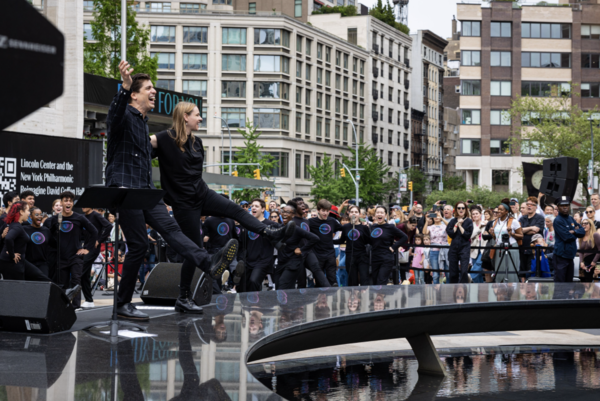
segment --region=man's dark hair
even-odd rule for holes
[[[250,201],[250,205],[255,202],[258,202],[264,210],[266,208],[266,204],[264,200],[259,198],[255,198]]]
[[[144,73],[137,73],[132,76],[132,83],[130,89],[131,93],[139,93],[145,81],[151,81],[151,77],[148,74]],[[131,98],[130,101],[131,103]]]
[[[414,216],[413,216],[409,218],[408,221],[409,224],[418,224],[418,218]]]
[[[12,203],[14,198],[19,197],[19,194],[13,191],[12,191],[5,194],[2,199],[5,207],[8,207],[8,203]]]
[[[27,190],[25,191],[23,191],[20,195],[20,199],[24,200],[29,196],[34,196],[35,198],[35,193],[33,191]]]
[[[304,199],[301,197],[296,197],[292,199],[291,200],[297,203],[300,202],[304,203]]]
[[[322,199],[318,201],[317,205],[317,209],[320,210],[327,210],[327,211],[331,210],[332,205],[331,204],[328,200],[324,199]]]
[[[68,199],[73,200],[75,199],[75,195],[73,192],[69,191],[65,191],[60,194],[59,198],[62,202],[63,199]]]

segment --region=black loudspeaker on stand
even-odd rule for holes
[[[115,236],[113,258],[116,256],[114,272],[118,272],[119,227],[119,213],[123,210],[147,210],[152,209],[157,205],[164,195],[164,191],[153,189],[138,189],[118,188],[99,186],[93,186],[86,189],[82,196],[77,202],[77,207],[86,208],[102,208],[114,211],[115,217]],[[111,342],[117,342],[119,328],[123,328],[136,329],[142,331],[147,330],[143,327],[129,322],[118,321],[117,308],[118,278],[115,273],[114,286],[113,311],[111,320],[107,321],[94,323],[84,328],[86,330],[97,327],[109,326]]]
[[[179,283],[182,264],[178,263],[158,263],[152,270],[146,279],[142,292],[141,298],[145,304],[151,305],[174,306],[179,295]],[[199,307],[210,303],[212,295],[212,278],[204,273],[199,269],[196,269],[191,284],[192,295],[195,302]]]
[[[563,196],[567,196],[573,199],[575,195],[579,176],[579,163],[578,159],[570,157],[561,157],[552,159],[545,159],[543,162],[543,178],[539,190],[544,194],[555,199],[559,199]]]

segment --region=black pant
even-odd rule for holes
[[[50,277],[50,270],[49,266],[47,262],[43,261],[43,262],[32,263],[42,274],[43,276],[47,278]],[[44,280],[38,280],[41,281],[46,281]]]
[[[449,283],[469,283],[468,275],[470,259],[470,245],[462,244],[453,247],[454,244],[451,244],[448,254],[449,274]],[[459,260],[460,262],[460,271],[459,268]]]
[[[274,265],[273,272],[269,274],[271,274],[271,279],[274,285],[275,285],[275,289],[279,289],[279,280],[283,272],[281,264],[276,264],[278,265]]]
[[[337,275],[336,277],[337,266],[335,254],[325,257],[321,257],[317,258],[321,271],[325,274],[330,286],[337,286]]]
[[[353,254],[351,249],[350,252],[346,251],[346,267],[349,276],[348,281],[348,286],[368,285],[370,284],[368,255],[365,253],[357,253]]]
[[[273,270],[271,265],[260,265],[254,266],[246,265],[246,269],[243,280],[246,284],[245,291],[262,291],[262,285],[266,276],[269,272]]]
[[[52,281],[47,276],[34,265],[22,258],[19,263],[0,261],[0,273],[4,280],[17,280],[36,281],[47,282]]]
[[[321,268],[319,261],[313,251],[311,251],[304,255],[303,256],[303,262],[304,268],[309,270],[313,275],[315,282],[315,286],[319,288],[323,287],[324,288],[330,286],[330,283],[326,276]],[[337,283],[337,279],[334,272],[334,279]],[[304,288],[306,287],[299,287],[300,288]]]
[[[65,290],[72,288],[81,283],[83,260],[83,255],[75,255],[67,261],[60,261],[58,266],[57,264],[57,271],[53,281],[63,288]],[[81,298],[80,292],[72,301],[72,305],[76,308],[80,308]]]
[[[554,282],[573,282],[574,272],[574,262],[572,258],[564,258],[555,254],[554,255],[554,269],[555,267],[554,276]]]
[[[100,248],[99,246],[92,252],[90,252],[84,256],[83,261],[81,286],[82,288],[82,293],[86,302],[93,302],[93,298],[91,290],[91,272],[92,266],[94,262],[98,256],[100,252]]]
[[[169,245],[180,255],[207,273],[210,267],[208,254],[198,246],[184,234],[174,218],[169,215],[162,199],[152,210],[125,210],[120,213],[120,224],[127,240],[128,252],[124,262],[118,294],[118,304],[122,305],[131,302],[132,297],[140,268],[148,248],[148,237],[146,227],[146,223],[156,230]]]
[[[531,253],[529,254],[525,254],[524,251],[520,256],[520,272],[527,272],[531,271],[531,267],[533,258],[535,256]],[[520,277],[524,277],[526,276],[522,276]]]
[[[387,285],[394,263],[393,259],[389,260],[377,261],[371,261],[372,271],[372,279],[373,285]]]
[[[295,289],[295,285],[301,271],[304,267],[303,268],[302,258],[293,258],[285,262],[280,261],[281,265],[280,269],[282,270],[281,276],[279,277],[277,289],[280,290],[291,289]]]

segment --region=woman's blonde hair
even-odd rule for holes
[[[591,248],[594,249],[595,247],[594,234],[596,231],[595,223],[594,220],[590,219],[582,219],[582,224],[584,220],[590,224],[590,228],[589,232],[587,232],[582,240],[582,242],[588,242],[591,244]]]
[[[194,110],[197,106],[193,103],[189,102],[179,102],[176,106],[173,112],[173,121],[172,130],[175,132],[169,132],[169,136],[170,136],[174,139],[176,144],[180,149],[183,153],[185,151],[183,146],[187,142],[188,138],[186,127],[186,123],[184,115],[190,115]],[[192,134],[192,145],[194,144],[195,138]]]

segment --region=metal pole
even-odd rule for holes
[[[594,144],[593,127],[592,118],[590,115],[590,121],[591,141],[591,154],[590,167],[590,171],[592,175],[592,191],[594,187],[593,173],[594,153]]]
[[[229,174],[231,177],[232,173],[232,156],[233,158],[232,151],[232,138],[230,129],[227,123],[222,117],[214,116],[214,118],[220,119],[225,125],[227,127],[229,136],[229,143],[230,141],[229,148],[229,159],[228,163],[229,169]],[[224,139],[223,135],[223,131],[221,129],[222,133],[221,152],[223,152],[222,147],[223,149],[223,143]],[[222,157],[221,160],[222,162]]]
[[[356,163],[355,161],[356,174],[359,178],[359,145],[357,136],[354,124],[353,123],[350,119],[346,120],[352,125],[355,141],[355,149]],[[355,184],[355,198],[356,206],[359,206],[359,189],[358,182],[355,183]],[[357,178],[357,182],[360,179]]]
[[[127,0],[121,0],[121,60],[127,60],[126,54],[127,48]]]

